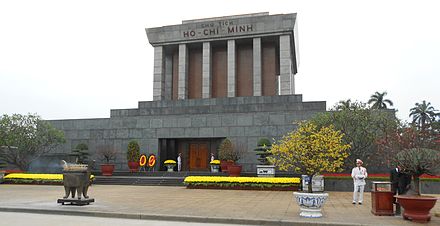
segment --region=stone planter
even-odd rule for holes
[[[431,196],[416,196],[399,195],[395,196],[400,204],[404,209],[403,214],[403,218],[407,220],[411,220],[415,222],[424,223],[428,222],[431,218],[430,211],[435,205],[438,198]]]
[[[328,193],[306,193],[294,192],[294,197],[297,203],[300,207],[300,216],[302,217],[313,218],[317,218],[322,217],[322,214],[321,209],[328,197]]]
[[[257,173],[258,177],[275,177],[275,166],[273,165],[257,165]]]
[[[174,169],[175,165],[166,165],[167,169],[167,172],[174,172]]]
[[[219,171],[220,166],[217,164],[211,164],[211,172],[216,173],[220,172]]]

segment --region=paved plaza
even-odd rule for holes
[[[374,216],[371,212],[371,200],[370,193],[365,192],[364,205],[355,205],[351,204],[352,193],[348,192],[329,192],[330,196],[323,210],[324,217],[319,219],[307,219],[299,217],[299,209],[293,198],[292,192],[286,191],[262,191],[185,189],[185,187],[149,186],[93,185],[88,192],[91,197],[97,201],[87,206],[76,206],[56,204],[56,200],[64,195],[63,186],[25,185],[13,185],[1,184],[0,189],[0,211],[6,211],[36,213],[76,215],[138,219],[219,223],[283,225],[312,225],[419,225],[395,216]],[[426,225],[440,225],[440,217],[433,216],[435,212],[440,212],[440,206],[438,202],[432,211],[432,220]]]

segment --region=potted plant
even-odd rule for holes
[[[135,140],[131,140],[128,145],[127,152],[127,158],[128,166],[130,170],[130,172],[137,172],[139,168],[139,163],[138,161],[140,157],[140,148],[138,142]]]
[[[109,145],[106,145],[98,147],[97,152],[97,153],[100,157],[105,163],[104,163],[100,165],[101,169],[101,172],[103,176],[112,176],[112,175],[114,171],[115,165],[109,162],[115,160],[117,151],[111,146]]]
[[[406,173],[412,176],[413,180],[412,181],[411,192],[409,192],[405,195],[399,195],[395,196],[400,204],[404,209],[403,215],[404,219],[409,219],[418,222],[425,222],[429,221],[431,217],[429,212],[435,205],[437,198],[435,197],[421,195],[420,186],[420,177],[422,174],[437,175],[440,173],[440,166],[439,168],[440,156],[439,151],[425,148],[410,148],[397,153],[396,158],[397,163],[402,169]]]
[[[224,172],[228,172],[228,166],[232,165],[235,162],[233,161],[234,155],[234,151],[232,142],[227,138],[221,142],[221,143],[218,150],[218,157],[221,162],[221,171]]]
[[[83,143],[78,143],[80,144],[76,145],[75,149],[73,149],[71,154],[69,155],[75,157],[75,163],[80,164],[87,164],[88,162],[88,155],[89,157],[88,149],[88,145]]]
[[[309,180],[307,189],[308,193],[294,192],[295,198],[300,207],[301,212],[299,216],[306,217],[322,217],[321,208],[328,197],[328,193],[312,193],[312,178],[316,175],[326,172],[336,172],[341,171],[345,160],[348,156],[347,150],[351,146],[343,143],[342,139],[344,134],[339,131],[334,130],[332,126],[319,128],[311,122],[299,123],[299,130],[290,132],[272,146],[271,150],[272,156],[268,157],[269,162],[277,166],[280,170],[289,171],[289,170],[307,175]]]
[[[275,166],[270,164],[267,159],[271,154],[270,150],[272,146],[272,144],[268,138],[261,138],[257,143],[257,148],[253,150],[255,151],[257,156],[258,156],[258,160],[261,164],[256,166],[257,170],[257,175],[260,177],[274,177],[275,175]]]
[[[219,173],[220,164],[220,160],[215,160],[215,159],[211,161],[210,162],[211,168],[211,172],[217,173],[218,171]]]
[[[166,160],[164,163],[164,164],[167,168],[168,173],[169,172],[173,172],[174,170],[175,165],[176,167],[176,161],[172,160]]]
[[[233,164],[228,166],[228,168],[229,176],[234,177],[239,177],[241,173],[242,169],[242,165],[236,163],[241,159],[243,153],[245,152],[246,148],[245,144],[241,142],[236,142],[232,149],[231,158],[233,162]]]

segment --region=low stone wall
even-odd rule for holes
[[[353,181],[349,179],[324,179],[324,187],[325,191],[353,191],[354,187],[353,186]],[[440,194],[440,182],[428,181],[422,181],[421,184],[421,190],[422,194]],[[372,180],[367,180],[367,184],[366,184],[365,189],[366,193],[371,191],[372,184]]]

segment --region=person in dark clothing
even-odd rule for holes
[[[390,175],[391,189],[394,195],[399,194],[397,195],[402,195],[406,193],[409,189],[411,181],[411,176],[403,172],[400,166],[397,166],[397,167],[393,169],[390,171]],[[394,202],[396,205],[396,210],[395,214],[399,215],[401,214],[401,210],[400,205],[396,200],[394,197]]]

